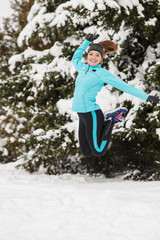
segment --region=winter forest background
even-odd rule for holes
[[[75,173],[86,174],[103,174],[107,177],[114,176],[117,172],[129,173],[126,177],[138,180],[160,180],[160,105],[143,101],[106,85],[98,95],[96,99],[103,111],[109,110],[121,106],[127,107],[129,111],[124,121],[114,128],[111,145],[106,155],[100,158],[95,157],[87,158],[81,155],[77,138],[78,124],[77,115],[71,109],[76,72],[71,62],[72,57],[75,50],[85,38],[88,33],[100,34],[98,41],[106,39],[112,40],[118,44],[119,48],[118,52],[105,58],[103,65],[126,82],[156,96],[160,96],[160,0],[55,0],[11,0],[13,12],[12,17],[4,19],[3,26],[0,32],[0,162],[5,164],[12,161],[17,162],[17,167],[23,167],[31,173],[41,171],[51,174]]]

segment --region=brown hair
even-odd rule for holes
[[[103,49],[103,59],[107,54],[111,53],[115,53],[118,49],[118,45],[115,43],[109,40],[105,40],[98,43],[98,45],[100,45]]]

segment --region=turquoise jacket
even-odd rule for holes
[[[148,94],[128,84],[120,79],[114,75],[109,71],[101,67],[101,65],[91,66],[82,62],[82,57],[84,52],[91,42],[87,40],[85,40],[78,48],[75,52],[72,59],[73,64],[76,69],[78,73],[78,75],[76,79],[75,88],[72,107],[72,111],[83,113],[92,111],[100,109],[100,108],[96,103],[96,97],[98,93],[102,88],[104,85],[104,83],[108,84],[122,91],[137,97],[143,100],[145,100],[148,98]]]

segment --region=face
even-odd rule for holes
[[[89,52],[87,56],[87,61],[90,66],[95,66],[99,64],[100,63],[102,59],[101,54],[97,51],[96,51],[93,50]]]

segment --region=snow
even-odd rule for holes
[[[103,177],[92,177],[80,175],[73,175],[67,174],[59,176],[50,176],[39,173],[30,175],[23,170],[16,170],[14,167],[15,163],[8,163],[10,164],[0,165],[0,213],[0,224],[1,240],[68,240],[72,239],[81,240],[86,240],[90,239],[95,240],[116,240],[143,240],[160,239],[159,223],[160,221],[160,186],[159,182],[141,182],[123,181],[120,177],[115,179],[107,179]]]
[[[41,7],[43,6],[39,3],[35,1],[31,8],[27,17],[27,21],[29,22],[35,17],[33,16],[37,16],[35,15],[39,13],[37,12],[43,11],[41,10],[42,8],[44,12],[44,7]]]
[[[36,29],[37,24],[40,28],[43,28],[44,27],[46,22],[51,21],[54,17],[54,13],[48,13],[44,14],[45,9],[41,9],[44,11],[39,12],[39,14],[32,19],[25,27],[20,33],[17,41],[19,47],[21,47],[23,45],[23,41],[25,41],[28,45],[28,41],[31,36],[33,32],[35,32],[37,28]]]
[[[153,25],[154,27],[157,20],[156,18],[151,18],[153,19],[149,19],[149,21],[146,21],[145,24],[147,26],[152,26]]]
[[[156,133],[159,137],[160,140],[160,128],[157,128],[156,131]]]
[[[139,4],[139,0],[128,0],[130,1],[126,0],[118,0],[119,5],[120,5],[127,9],[127,7],[131,9],[134,7],[132,6],[138,6]]]

